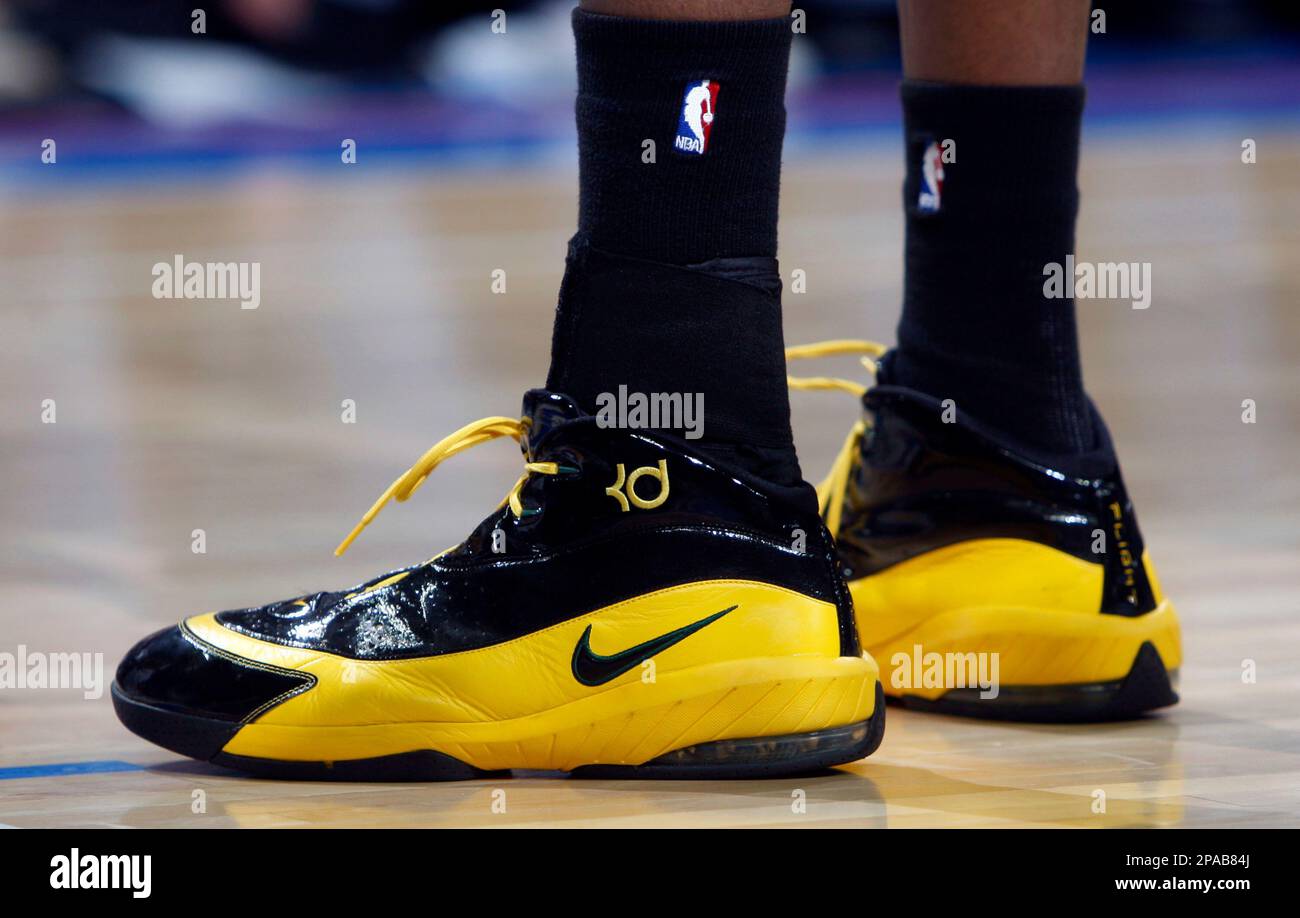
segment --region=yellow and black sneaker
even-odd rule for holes
[[[462,544],[427,561],[341,592],[323,592],[255,608],[194,616],[139,643],[120,664],[112,693],[119,718],[134,733],[177,753],[266,776],[359,779],[460,779],[508,769],[560,770],[613,776],[689,778],[776,775],[824,768],[860,759],[878,747],[885,721],[877,667],[859,648],[849,598],[810,487],[779,489],[716,462],[671,436],[601,427],[564,396],[536,389],[526,394],[522,420],[496,416],[467,426],[433,447],[388,489],[344,543],[340,552],[392,497],[404,501],[442,460],[484,441],[507,436],[521,443],[526,470],[506,499]]]
[[[1099,441],[1090,454],[1067,457],[1039,456],[961,414],[956,406],[889,382],[889,355],[875,342],[843,340],[789,348],[788,359],[859,353],[877,378],[874,387],[835,377],[790,378],[792,389],[843,389],[861,396],[864,411],[818,491],[824,519],[836,540],[842,568],[853,597],[862,647],[879,661],[885,693],[915,708],[954,714],[1013,720],[1076,721],[1124,718],[1177,703],[1176,678],[1181,659],[1180,630],[1174,608],[1161,591],[1128,498],[1105,424],[1094,410]]]

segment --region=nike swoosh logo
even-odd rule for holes
[[[688,625],[608,656],[594,652],[590,646],[592,626],[588,625],[576,645],[572,659],[572,672],[578,682],[587,686],[598,686],[610,681],[634,668],[647,659],[671,647],[737,608],[733,605],[714,614]]]

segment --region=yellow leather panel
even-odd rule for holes
[[[886,693],[899,694],[892,670],[921,654],[998,654],[998,681],[1005,685],[1043,685],[1100,682],[1124,678],[1144,640],[1154,643],[1168,669],[1178,668],[1182,659],[1177,614],[1160,591],[1149,557],[1143,558],[1159,606],[1152,612],[1136,617],[1100,614],[1103,568],[1039,543],[1010,539],[980,539],[936,549],[871,576],[850,582],[862,644],[880,664]],[[909,686],[906,693],[935,699],[947,689]]]
[[[370,757],[417,749],[437,749],[482,768],[506,767],[565,768],[567,763],[641,762],[674,748],[715,739],[806,732],[865,720],[873,711],[877,668],[869,659],[839,657],[839,632],[835,605],[776,586],[749,581],[715,579],[649,593],[495,646],[411,660],[363,661],[265,642],[224,628],[211,613],[186,620],[186,625],[197,637],[239,657],[315,675],[318,684],[265,713],[241,730],[224,750],[234,754],[300,760]],[[577,682],[570,668],[574,649],[589,624],[591,650],[607,656],[691,624],[734,604],[731,612],[608,683],[592,687]]]

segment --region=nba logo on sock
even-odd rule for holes
[[[918,196],[917,207],[920,212],[933,213],[940,211],[941,199],[941,191],[945,176],[942,158],[942,150],[938,141],[931,141],[923,151],[921,167],[921,189]]]
[[[719,88],[719,84],[711,79],[688,84],[685,91],[674,144],[674,148],[681,152],[701,156],[707,151]]]

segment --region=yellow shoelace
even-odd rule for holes
[[[855,422],[827,474],[816,487],[820,510],[832,535],[837,533],[841,519],[843,495],[852,466],[852,457],[866,429],[866,420],[860,419]],[[786,348],[786,361],[846,355],[861,355],[861,362],[874,379],[877,369],[877,360],[888,350],[885,345],[870,340],[850,339],[837,339]],[[868,384],[837,377],[803,377],[787,376],[789,388],[797,390],[840,390],[861,397],[869,388]]]
[[[423,483],[435,468],[446,459],[474,446],[497,438],[508,437],[520,442],[527,426],[527,420],[504,417],[489,417],[466,425],[440,441],[424,453],[415,464],[389,486],[335,550],[340,557],[390,500],[406,501]],[[525,470],[501,503],[508,504],[516,518],[525,515],[520,494],[531,473],[554,475],[560,472],[558,463],[525,461]]]
[[[340,557],[391,500],[406,501],[422,484],[441,462],[469,448],[505,436],[520,441],[525,431],[524,420],[505,417],[489,417],[464,426],[430,448],[402,475],[389,486],[335,550]],[[787,361],[850,354],[861,354],[864,367],[874,374],[876,366],[875,360],[887,350],[883,344],[865,340],[842,339],[792,347],[786,350]],[[854,426],[829,474],[817,488],[821,507],[824,512],[831,494],[843,490],[851,464],[852,452],[866,427],[861,419]],[[868,386],[855,381],[833,377],[788,377],[788,383],[793,390],[843,390],[861,397]],[[553,475],[560,473],[558,463],[526,461],[524,472],[512,487],[503,501],[517,518],[525,515],[520,494],[531,473]],[[839,508],[837,503],[830,508],[835,521],[828,518],[828,525],[834,533],[838,525]]]
[[[877,367],[877,361],[887,350],[886,346],[877,342],[861,339],[837,339],[789,347],[784,351],[787,361],[846,355],[861,355],[861,363],[874,377]],[[787,375],[788,384],[791,389],[802,390],[843,390],[860,397],[868,389],[868,385],[856,381],[835,377],[797,377]]]

